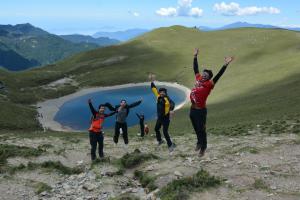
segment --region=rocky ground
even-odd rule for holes
[[[169,153],[166,144],[158,147],[153,136],[148,135],[145,139],[141,140],[138,136],[130,138],[129,150],[125,148],[121,143],[116,146],[112,143],[112,138],[107,136],[105,140],[105,151],[106,159],[95,163],[91,164],[89,152],[89,145],[87,136],[78,139],[68,140],[58,137],[50,136],[46,137],[22,138],[9,135],[1,135],[0,143],[37,148],[44,148],[43,153],[36,157],[11,157],[7,159],[7,166],[11,168],[30,163],[42,163],[48,161],[59,161],[63,165],[70,168],[81,168],[80,172],[66,174],[60,171],[52,170],[46,170],[40,167],[18,170],[13,173],[2,172],[0,176],[0,199],[110,199],[125,196],[129,199],[135,196],[141,199],[157,199],[159,190],[174,180],[194,175],[201,169],[208,171],[211,175],[219,177],[223,180],[220,185],[200,192],[194,191],[190,192],[189,199],[196,199],[281,199],[296,200],[300,199],[300,135],[296,133],[271,134],[263,132],[258,128],[240,136],[209,135],[209,143],[206,155],[202,158],[198,157],[198,153],[194,151],[195,141],[195,136],[191,134],[173,138],[177,146],[175,152]],[[120,166],[117,161],[128,152],[132,152],[137,148],[143,153],[151,153],[158,156],[158,159],[151,159],[124,170],[120,174]],[[142,171],[153,180],[154,188],[143,185],[134,175],[136,170]]]

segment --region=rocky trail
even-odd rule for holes
[[[279,199],[300,200],[300,135],[296,133],[269,134],[256,129],[245,135],[238,136],[208,135],[208,149],[206,154],[203,158],[198,157],[198,153],[194,151],[195,143],[195,135],[191,134],[173,138],[177,146],[175,152],[169,153],[165,143],[158,147],[154,137],[149,135],[143,140],[138,137],[131,137],[128,150],[121,143],[115,146],[109,136],[105,136],[105,159],[90,163],[88,136],[78,139],[66,140],[62,138],[52,136],[31,138],[22,138],[2,134],[0,138],[0,144],[24,146],[41,150],[41,154],[33,157],[21,156],[14,156],[7,158],[6,168],[15,170],[8,171],[2,170],[0,177],[0,189],[1,199],[88,199],[171,199],[167,197],[160,196],[160,189],[175,181],[195,175],[201,169],[221,180],[221,184],[201,190],[192,189],[185,194],[183,199]],[[129,156],[125,159],[127,151]]]

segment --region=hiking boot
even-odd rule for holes
[[[203,157],[205,154],[205,150],[203,150],[201,149],[199,153],[199,157]]]
[[[165,142],[162,140],[158,142],[158,146],[159,146]]]
[[[195,148],[195,151],[199,151],[201,149],[201,145],[199,144],[197,144]]]
[[[175,143],[171,143],[173,144],[169,147],[169,151],[170,153],[173,152],[176,147],[176,144]]]

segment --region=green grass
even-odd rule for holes
[[[129,194],[125,193],[127,194],[123,194],[119,196],[114,198],[110,198],[109,200],[137,200],[141,199],[136,196],[131,194]]]
[[[134,177],[137,178],[143,187],[143,188],[147,188],[150,191],[152,191],[156,189],[158,187],[155,184],[155,177],[153,177],[146,173],[142,171],[136,170],[134,173]]]
[[[269,188],[266,184],[262,179],[255,179],[255,183],[254,181],[253,186],[255,189],[264,190],[269,190]]]
[[[43,145],[39,145],[38,148],[39,149],[43,150],[44,151],[48,150],[49,149],[53,148],[55,147],[51,144],[41,144]]]
[[[237,152],[248,152],[252,154],[258,154],[259,153],[259,149],[255,147],[245,146],[247,147],[244,147],[238,150]]]
[[[142,153],[139,149],[135,149],[134,152],[125,154],[123,157],[118,160],[118,162],[121,168],[128,169],[133,168],[137,166],[146,161],[153,159],[158,159],[158,157],[152,154]]]
[[[52,187],[47,184],[42,182],[37,182],[39,183],[34,184],[34,186],[36,194],[39,194],[46,191],[46,192],[50,192],[52,189]]]
[[[6,164],[8,158],[15,157],[27,157],[25,158],[31,157],[35,157],[39,156],[46,151],[42,150],[44,149],[38,148],[39,149],[29,147],[12,145],[8,144],[0,144],[0,166]]]
[[[111,161],[110,157],[106,157],[102,158],[97,158],[93,161],[92,161],[91,166],[92,170],[95,166],[101,165],[107,163],[111,163]]]
[[[8,172],[9,174],[13,174],[17,172],[26,170],[33,171],[31,170],[41,169],[45,171],[46,172],[50,172],[55,171],[61,174],[67,175],[78,174],[82,173],[84,170],[80,167],[68,167],[64,165],[59,161],[44,161],[46,162],[39,163],[29,162],[27,165],[21,164],[17,166],[6,166],[3,171],[4,172]]]
[[[9,101],[4,101],[0,99],[0,119],[1,129],[4,130],[17,130],[21,131],[28,130],[33,131],[31,130],[36,130],[40,129],[38,121],[36,119],[36,111],[34,107],[27,105],[25,105],[13,103]]]
[[[300,123],[296,120],[300,117],[298,115],[294,115],[292,116],[285,116],[284,118],[277,120],[272,120],[274,121],[268,120],[267,120],[264,122],[262,124],[260,128],[263,133],[272,134],[279,134],[290,133],[299,134],[300,127]]]
[[[233,127],[238,123],[242,126],[255,125],[266,119],[276,120],[285,115],[300,113],[300,94],[298,90],[300,83],[299,75],[300,49],[298,44],[300,40],[300,33],[286,30],[244,28],[240,29],[208,32],[202,32],[196,29],[176,26],[160,28],[128,42],[118,45],[94,50],[76,55],[50,66],[17,73],[10,73],[6,71],[0,70],[0,75],[8,88],[7,97],[0,97],[0,122],[8,129],[37,129],[38,124],[35,119],[34,107],[29,106],[39,101],[68,94],[83,87],[115,85],[133,82],[146,82],[149,71],[155,73],[160,81],[175,81],[188,87],[193,87],[194,77],[192,67],[192,54],[195,47],[200,47],[199,65],[209,67],[216,73],[223,63],[223,57],[227,55],[234,55],[236,59],[216,85],[208,100],[208,128],[222,131]],[[192,127],[188,117],[189,105],[177,112],[170,126],[170,133],[176,135],[192,132]],[[55,91],[40,87],[65,76],[72,76],[74,80],[78,82],[78,87],[67,86]],[[108,65],[105,61],[123,56],[123,59],[117,59]],[[150,128],[154,126],[154,122],[150,122]],[[233,134],[238,134],[239,130],[235,130]]]
[[[195,175],[176,180],[175,180],[171,182],[160,190],[158,194],[162,200],[187,200],[192,192],[200,192],[206,189],[218,186],[222,183],[221,179],[210,175],[209,173],[203,170],[199,170]]]
[[[79,167],[73,167],[75,168],[68,167],[64,165],[59,161],[46,161],[42,163],[35,163],[29,162],[27,167],[29,170],[33,170],[37,168],[39,168],[43,169],[47,171],[56,171],[62,174],[68,175],[75,174],[79,174],[83,172],[83,169]]]

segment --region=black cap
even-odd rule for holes
[[[98,107],[99,110],[100,108],[101,107],[105,107],[107,105],[103,104],[100,104]]]
[[[165,88],[159,88],[159,92],[164,91],[166,93],[167,93],[167,89]]]

